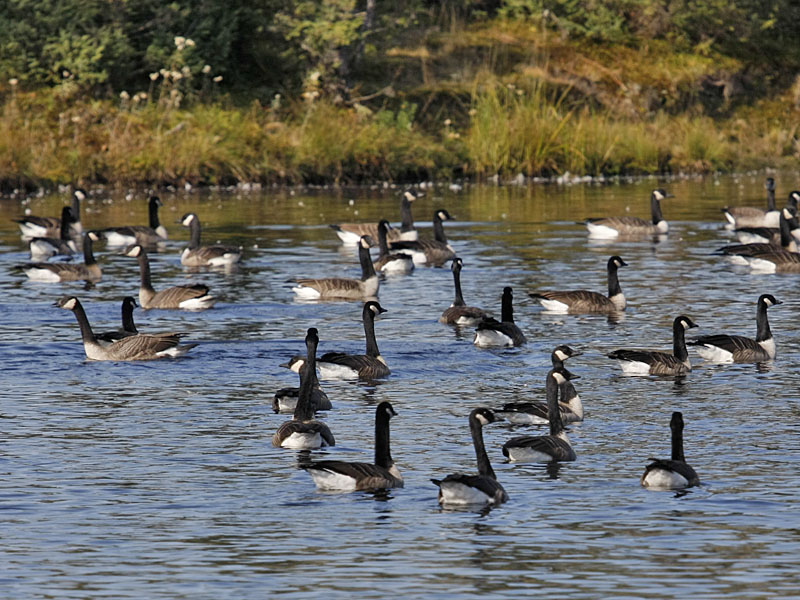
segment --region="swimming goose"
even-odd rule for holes
[[[546,402],[517,402],[515,403],[506,403],[500,412],[505,419],[514,424],[549,424],[548,407]],[[584,412],[582,402],[571,380],[565,380],[559,387],[559,406],[562,422],[567,424],[584,420]],[[560,345],[554,349],[551,355],[551,361],[554,369],[564,369],[564,360],[582,354],[565,345]],[[578,376],[572,375],[573,380]]]
[[[327,425],[314,419],[315,408],[311,399],[315,381],[316,359],[316,352],[319,341],[317,329],[309,327],[305,340],[307,351],[305,367],[301,369],[301,381],[299,394],[292,420],[283,423],[272,437],[272,446],[296,449],[315,449],[324,446],[335,446],[335,439]]]
[[[660,202],[669,195],[662,189],[656,189],[651,192],[651,223],[638,217],[624,216],[620,217],[590,218],[585,221],[590,237],[607,239],[621,236],[636,236],[666,234],[669,228],[668,223],[663,219]]]
[[[78,281],[82,280],[93,282],[101,280],[102,276],[102,271],[93,254],[92,244],[100,238],[93,230],[83,234],[83,245],[84,263],[30,263],[17,267],[25,272],[30,279],[35,281],[52,282]]]
[[[729,228],[754,227],[778,227],[779,213],[776,209],[775,200],[775,183],[773,177],[767,177],[765,184],[765,188],[767,192],[767,209],[747,206],[737,207],[726,207],[722,209]]]
[[[139,333],[135,325],[133,314],[134,309],[137,305],[133,297],[128,296],[123,299],[121,308],[122,328],[117,330],[100,333],[95,335],[98,342],[102,345],[107,345],[117,341],[125,337],[130,337]]]
[[[434,212],[433,223],[434,239],[419,239],[415,241],[398,241],[390,243],[390,249],[394,251],[401,251],[405,253],[410,253],[415,264],[426,264],[430,266],[440,266],[449,260],[455,258],[455,253],[452,247],[448,242],[444,230],[443,221],[455,219],[444,209],[440,209]]]
[[[319,364],[320,374],[326,378],[346,378],[375,379],[389,376],[391,372],[379,351],[374,330],[374,320],[376,315],[386,312],[377,301],[368,301],[363,305],[362,318],[366,341],[366,353],[362,355],[355,355],[338,352],[329,352],[320,357]]]
[[[391,229],[388,221],[384,219],[378,223],[379,256],[373,263],[375,270],[388,274],[406,274],[411,273],[414,269],[414,262],[410,255],[402,253],[390,253],[387,240],[387,234]]]
[[[64,206],[62,212],[60,230],[60,234],[58,238],[48,237],[35,237],[30,239],[29,243],[30,257],[32,261],[46,260],[55,255],[65,255],[69,256],[77,252],[77,247],[70,233],[70,226],[75,220],[70,206]]]
[[[279,413],[294,412],[298,400],[300,388],[296,387],[286,387],[278,390],[274,395],[272,405],[274,412]],[[314,408],[314,412],[332,409],[332,405],[327,395],[321,388],[317,376],[315,369],[312,374],[314,381],[311,398],[311,403]],[[289,369],[301,375],[301,384],[306,362],[305,357],[297,355],[291,358],[289,362],[279,365]]]
[[[151,360],[167,357],[178,357],[183,355],[198,344],[191,344],[179,345],[181,334],[175,333],[151,334],[139,334],[123,338],[109,345],[101,345],[93,333],[84,309],[78,299],[73,296],[66,296],[57,301],[54,305],[67,310],[71,310],[76,316],[81,332],[86,357],[90,360],[128,361]]]
[[[720,334],[716,335],[702,336],[690,342],[689,345],[697,346],[697,350],[701,357],[709,361],[723,363],[740,363],[763,362],[774,359],[776,354],[776,345],[770,329],[767,314],[767,308],[782,303],[769,294],[764,294],[759,297],[757,304],[757,333],[755,339],[745,337]]]
[[[59,236],[61,225],[61,219],[54,217],[26,216],[20,219],[14,219],[14,222],[18,223],[23,238],[47,237],[54,238]],[[79,238],[83,232],[82,225],[80,221],[80,202],[86,199],[87,195],[84,189],[79,188],[73,191],[72,200],[72,214],[73,220],[70,224],[70,234],[75,237]]]
[[[685,341],[685,329],[698,327],[689,317],[681,315],[673,320],[673,354],[655,351],[618,349],[607,356],[618,361],[624,373],[634,375],[684,375],[691,371],[691,367]]]
[[[684,457],[683,442],[683,433],[684,425],[682,413],[677,411],[672,414],[670,425],[672,436],[672,456],[671,460],[661,459],[649,459],[654,461],[648,465],[640,480],[642,486],[653,489],[681,489],[701,484],[699,478],[692,467],[687,464]]]
[[[513,296],[511,287],[504,287],[501,306],[501,322],[493,318],[486,318],[478,324],[473,343],[480,347],[506,347],[519,346],[527,341],[520,329],[514,322],[513,315]]]
[[[118,247],[125,247],[136,244],[144,246],[153,246],[168,240],[168,233],[165,227],[160,223],[158,211],[163,204],[159,197],[151,196],[148,201],[149,226],[127,226],[106,228],[100,231],[109,246]]]
[[[208,286],[203,284],[194,284],[175,286],[156,292],[152,286],[149,260],[146,252],[141,245],[133,245],[126,250],[125,255],[129,257],[137,258],[140,271],[140,278],[139,301],[142,308],[147,309],[172,309],[201,310],[211,308],[217,299],[210,295]]]
[[[211,266],[222,266],[229,265],[239,262],[242,256],[242,247],[223,245],[209,245],[201,246],[200,242],[201,236],[201,223],[196,213],[187,213],[181,219],[182,226],[190,228],[190,241],[188,247],[184,249],[181,255],[181,264],[188,267]]]
[[[549,370],[546,381],[546,390],[550,435],[525,435],[512,438],[503,445],[502,452],[510,461],[550,462],[557,461],[572,461],[576,460],[576,454],[564,430],[560,407],[558,400],[558,392],[560,385],[575,376],[562,367]]]
[[[747,258],[758,254],[780,250],[791,252],[798,252],[797,243],[792,233],[792,229],[798,226],[798,222],[795,209],[787,207],[780,210],[779,229],[779,246],[770,241],[766,242],[754,242],[728,245],[718,249],[714,252],[728,256],[737,264],[747,264]]]
[[[387,235],[388,241],[396,241],[403,240],[412,241],[418,239],[418,234],[415,228],[411,211],[411,203],[423,195],[410,189],[404,192],[401,198],[401,210],[402,224],[400,229],[390,229]],[[378,225],[374,223],[350,223],[346,224],[330,225],[344,244],[357,244],[362,236],[367,235],[376,240],[378,235]]]
[[[479,308],[466,305],[463,298],[462,293],[460,277],[460,273],[462,269],[463,263],[461,258],[455,257],[452,262],[451,268],[453,275],[455,290],[455,297],[453,302],[450,307],[444,310],[439,319],[440,323],[473,326],[490,317],[487,313]]]
[[[297,286],[291,289],[300,299],[327,299],[360,300],[368,298],[377,297],[379,289],[379,279],[376,273],[370,256],[369,249],[373,242],[372,238],[363,235],[358,245],[358,254],[362,272],[361,279],[345,278],[341,277],[313,279],[303,278],[296,280]]]
[[[493,412],[487,408],[476,408],[469,414],[469,424],[478,465],[478,475],[469,475],[458,473],[447,475],[443,480],[431,479],[433,483],[439,487],[438,502],[443,505],[486,505],[495,506],[507,501],[508,496],[503,487],[497,480],[496,475],[492,467],[485,448],[482,431],[482,427],[498,420]]]
[[[582,313],[599,313],[608,314],[626,310],[626,299],[620,287],[617,271],[619,267],[628,265],[618,256],[612,256],[607,262],[608,282],[608,297],[596,292],[585,290],[561,291],[529,292],[529,297],[538,300],[545,309],[552,312],[577,314]]]
[[[331,460],[319,461],[303,466],[311,476],[318,489],[324,490],[357,491],[402,488],[404,484],[402,475],[392,459],[390,449],[390,419],[397,414],[389,402],[383,401],[376,407],[375,422],[375,443],[374,464],[368,463]]]

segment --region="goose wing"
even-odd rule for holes
[[[451,324],[457,322],[461,319],[468,319],[477,321],[481,321],[488,318],[488,314],[480,308],[468,306],[452,306],[444,310],[439,322]]]
[[[677,375],[685,373],[692,369],[672,354],[662,352],[639,350],[616,350],[608,355],[609,358],[625,361],[644,363],[650,365],[650,373],[654,375]]]
[[[84,264],[64,263],[29,263],[19,267],[31,277],[31,271],[49,271],[57,276],[60,281],[73,281],[94,279],[87,268]]]
[[[321,356],[318,362],[323,363],[330,363],[345,366],[357,371],[360,377],[365,378],[371,378],[384,377],[390,374],[389,368],[379,359],[375,357],[367,355],[355,355],[337,352],[330,352]]]
[[[605,226],[616,229],[625,228],[635,228],[652,227],[652,223],[638,217],[628,216],[622,216],[618,217],[612,217],[590,218],[586,220],[586,222],[598,225]]]
[[[505,403],[501,412],[508,412],[523,413],[546,420],[548,419],[548,409],[546,404],[537,402],[521,402],[517,403]]]
[[[209,295],[209,289],[207,285],[203,284],[190,284],[171,287],[158,292],[150,299],[149,305],[153,307],[164,307],[177,306],[183,301],[200,298]]]
[[[753,339],[742,336],[735,336],[720,334],[715,335],[702,336],[690,342],[689,345],[708,345],[717,347],[732,353],[749,350],[758,350],[763,351],[763,348]]]
[[[509,453],[508,448],[512,447],[521,448],[526,448],[538,452],[552,456],[554,460],[565,461],[574,460],[576,456],[574,451],[570,444],[562,438],[550,435],[540,436],[525,435],[512,438],[505,443],[502,449],[504,456],[508,457]]]
[[[568,306],[570,311],[581,312],[593,312],[609,310],[616,311],[616,308],[609,298],[600,293],[587,290],[572,290],[568,291],[549,291],[529,293],[529,296],[535,299],[541,299],[555,301],[562,303]]]
[[[336,231],[341,231],[351,233],[361,237],[367,234],[377,241],[378,237],[378,223],[342,223],[329,226]],[[387,239],[391,237],[393,230],[391,229],[387,231]]]
[[[356,490],[384,489],[388,488],[403,487],[403,481],[393,476],[387,469],[374,464],[357,462],[337,461],[319,461],[303,467],[310,471],[323,471],[355,479]]]
[[[308,434],[318,433],[328,446],[335,446],[335,441],[334,436],[327,425],[319,421],[315,420],[302,421],[298,420],[292,420],[283,423],[273,436],[272,441],[274,446],[279,447],[282,441],[295,433]]]
[[[734,244],[725,246],[718,249],[714,252],[721,254],[727,255],[754,256],[763,253],[771,253],[777,251],[781,251],[779,247],[769,243],[752,243],[748,244]]]
[[[508,496],[503,487],[496,479],[485,475],[470,475],[459,473],[447,475],[443,480],[431,479],[432,482],[441,488],[443,485],[454,484],[458,484],[476,489],[483,493],[496,504],[504,502],[508,500]]]
[[[506,321],[500,322],[493,318],[487,318],[477,325],[477,331],[482,331],[491,330],[502,334],[508,337],[516,345],[524,343],[527,341],[523,333],[515,323]]]
[[[106,348],[108,355],[113,358],[126,360],[150,358],[156,358],[159,353],[167,351],[178,346],[180,340],[181,334],[173,333],[165,333],[163,334],[140,334],[124,337]]]
[[[643,479],[650,471],[658,469],[674,472],[685,478],[689,483],[689,485],[697,485],[700,483],[699,478],[694,469],[685,462],[668,459],[650,459],[654,461],[647,465]]]
[[[362,292],[362,282],[360,279],[346,278],[321,278],[317,279],[296,279],[298,285],[312,288],[318,291],[321,295],[325,295],[354,294]]]

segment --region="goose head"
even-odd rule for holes
[[[760,304],[762,303],[768,307],[780,304],[783,302],[777,300],[775,297],[770,294],[764,294],[759,297],[758,302]]]
[[[364,313],[371,312],[373,315],[373,317],[383,313],[387,312],[387,309],[385,309],[376,301],[368,301],[364,306]]]
[[[451,267],[451,271],[459,271],[461,270],[463,266],[463,262],[461,258],[459,257],[455,257],[452,261]]]
[[[64,296],[57,301],[52,305],[66,310],[74,310],[78,303],[78,299],[73,296]]]
[[[392,417],[397,416],[397,414],[393,407],[391,403],[387,401],[383,401],[378,405],[376,410],[379,414],[382,413],[386,415],[387,419],[389,419]]]
[[[412,189],[407,189],[403,194],[403,199],[409,202],[412,202],[417,199],[424,196],[424,193],[416,191]]]
[[[693,322],[688,316],[682,315],[674,319],[674,326],[680,326],[684,329],[695,328],[699,326]]]
[[[434,214],[434,220],[442,221],[455,220],[449,213],[446,209],[438,209]]]
[[[194,213],[187,213],[181,217],[179,222],[182,226],[187,227],[191,226],[192,222],[198,219],[197,215]]]
[[[608,262],[608,267],[609,269],[613,268],[617,268],[629,265],[620,257],[615,255],[610,258]]]
[[[501,420],[492,410],[484,407],[473,409],[471,414],[480,425],[483,426]]]
[[[143,254],[144,251],[141,245],[136,244],[126,248],[126,250],[122,253],[126,256],[136,258]]]
[[[288,362],[278,365],[281,367],[287,368],[298,374],[303,367],[305,363],[306,358],[300,355],[294,355]]]
[[[668,197],[672,197],[663,188],[659,188],[652,191],[652,196],[656,201],[660,201]]]
[[[795,190],[789,193],[788,200],[789,205],[796,209],[800,200],[800,191]]]
[[[151,196],[149,199],[149,204],[152,205],[154,204],[159,207],[163,206],[163,203],[158,196]]]
[[[575,356],[581,355],[582,353],[573,349],[566,345],[560,345],[554,349],[552,354],[559,360],[563,361]]]
[[[375,245],[375,242],[372,237],[368,235],[365,235],[360,237],[359,243],[360,247],[367,249]]]

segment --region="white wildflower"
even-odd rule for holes
[[[207,74],[211,72],[211,66],[207,64],[205,65],[204,65],[202,69],[202,73]]]
[[[13,86],[11,87],[18,85],[19,81],[17,78],[12,78],[8,80],[9,85]]]
[[[151,81],[155,81],[158,79],[159,75],[159,73],[157,72],[153,72],[149,74],[149,77]]]

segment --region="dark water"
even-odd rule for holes
[[[172,237],[165,251],[152,257],[155,289],[189,281],[206,281],[222,301],[203,313],[136,310],[140,331],[180,331],[199,345],[185,359],[143,363],[86,362],[74,316],[51,306],[65,292],[81,298],[96,329],[117,328],[120,300],[138,291],[137,263],[96,246],[105,277],[95,286],[33,283],[11,269],[28,258],[12,219],[26,208],[19,199],[2,199],[0,301],[2,380],[0,387],[0,596],[10,598],[156,598],[371,597],[612,597],[800,597],[800,443],[798,435],[798,276],[753,274],[710,254],[732,236],[721,228],[721,205],[763,203],[763,174],[730,178],[592,186],[433,190],[414,204],[415,219],[428,232],[433,209],[445,206],[458,220],[445,227],[464,264],[463,280],[466,302],[498,312],[502,286],[515,288],[517,320],[530,342],[520,349],[480,350],[472,345],[472,330],[455,330],[436,321],[454,297],[450,269],[419,268],[412,276],[383,281],[379,300],[388,311],[376,324],[379,347],[394,373],[380,383],[322,382],[335,407],[324,416],[339,444],[312,457],[372,461],[374,405],[386,399],[393,403],[392,450],[407,487],[384,494],[317,492],[309,476],[297,466],[304,454],[271,447],[270,436],[287,417],[273,414],[270,404],[275,389],[297,383],[296,375],[277,366],[301,350],[305,330],[319,328],[322,351],[363,349],[359,303],[297,303],[286,281],[294,276],[358,275],[355,251],[343,248],[327,223],[399,218],[399,190],[360,190],[356,192],[163,194],[162,218]],[[587,417],[569,430],[578,460],[555,467],[505,463],[499,447],[528,428],[499,423],[484,430],[490,457],[511,501],[492,511],[440,509],[430,478],[476,469],[466,417],[472,407],[543,397],[550,350],[564,342],[585,353],[570,362]],[[680,313],[692,316],[702,334],[722,332],[755,335],[755,300],[768,291],[785,303],[769,311],[779,357],[770,365],[708,365],[692,352],[695,369],[685,380],[624,376],[604,354],[619,347],[671,348],[671,320]],[[605,262],[614,253],[630,264],[619,275],[630,305],[624,320],[544,314],[525,292],[536,289],[605,289]],[[658,184],[675,195],[663,208],[672,228],[665,241],[591,242],[577,220],[610,213],[647,216],[649,191]],[[649,457],[669,455],[669,417],[675,409],[684,413],[686,455],[704,484],[683,494],[643,490],[638,480]],[[246,258],[238,270],[191,273],[177,259],[189,233],[174,222],[189,209],[201,215],[205,240],[243,243]],[[144,194],[132,200],[106,192],[94,194],[83,212],[84,227],[146,223]],[[32,199],[31,213],[57,215],[67,195]],[[777,176],[779,204],[799,184],[795,173]]]

